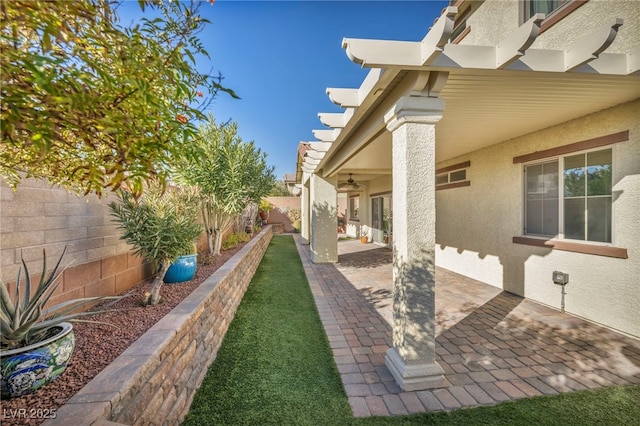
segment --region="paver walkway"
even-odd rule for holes
[[[385,353],[392,343],[392,298],[391,251],[372,244],[363,245],[358,241],[339,241],[339,264],[313,264],[310,259],[310,249],[297,234],[296,243],[350,403],[354,416],[393,415],[485,405],[526,397],[640,382],[640,341],[505,292],[494,287],[442,269],[437,268],[436,299],[436,355],[450,386],[436,390],[404,392],[398,387],[384,363]]]

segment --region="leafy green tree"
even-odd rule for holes
[[[45,1],[41,0],[12,0],[0,2],[0,30],[1,118],[0,173],[14,188],[23,176],[44,178],[78,192],[101,194],[105,191],[125,187],[136,195],[142,191],[144,182],[155,176],[165,179],[170,160],[179,155],[190,155],[189,141],[198,129],[194,122],[206,118],[201,112],[221,90],[236,95],[221,85],[221,77],[199,72],[196,68],[196,58],[209,58],[197,35],[208,22],[199,15],[199,2],[166,2],[155,0],[138,0],[142,10],[151,9],[151,16],[128,26],[120,25],[117,10],[120,2],[112,0]]]
[[[187,189],[172,187],[165,188],[160,184],[153,184],[143,192],[142,196],[136,199],[128,191],[118,191],[120,202],[111,202],[109,206],[123,233],[121,238],[134,247],[134,253],[153,263],[159,267],[151,287],[150,304],[157,304],[160,300],[160,289],[163,284],[164,277],[171,263],[175,261],[179,256],[191,253],[194,242],[200,235],[202,231],[201,226],[196,223],[198,214],[198,204],[193,202],[194,198],[192,193]]]
[[[287,188],[283,180],[277,180],[274,185],[272,189],[268,195],[271,196],[290,196],[292,195]]]
[[[198,152],[198,161],[183,160],[177,163],[176,174],[179,179],[198,188],[199,192],[203,222],[207,233],[210,253],[214,255],[220,254],[222,233],[232,225],[235,218],[242,213],[249,204],[256,203],[272,189],[275,179],[273,167],[266,164],[266,154],[256,147],[253,142],[244,142],[238,134],[238,125],[234,122],[218,125],[213,116],[209,115],[208,121],[199,127],[199,135],[193,141],[194,147]]]

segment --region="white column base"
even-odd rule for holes
[[[398,352],[396,348],[390,348],[386,353],[385,364],[395,379],[397,383],[403,391],[414,391],[446,387],[449,385],[444,376],[444,370],[435,361],[432,363],[426,363],[406,364]]]

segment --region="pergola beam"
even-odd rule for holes
[[[505,68],[520,57],[524,55],[526,50],[531,46],[539,34],[542,22],[545,18],[545,14],[538,13],[503,40],[496,48],[496,68],[501,70]]]
[[[309,142],[310,149],[320,152],[325,152],[329,150],[333,143],[329,142]]]
[[[325,153],[326,152],[314,151],[316,150],[311,150],[307,152],[306,157],[307,158],[315,159],[320,160],[324,157]]]
[[[359,106],[361,101],[360,100],[358,89],[348,88],[327,88],[326,92],[330,100],[335,104],[343,108],[355,108]]]
[[[600,54],[610,46],[617,36],[618,28],[623,25],[623,20],[618,18],[611,24],[603,26],[588,36],[572,44],[565,52],[565,71],[572,71],[581,66],[598,58]]]
[[[638,74],[640,71],[640,49],[636,50],[636,51],[626,55],[626,59],[627,67],[628,74]],[[603,53],[600,57],[601,60],[604,55]]]
[[[342,113],[318,113],[318,117],[323,124],[328,127],[333,128],[344,128],[346,125],[345,115]]]
[[[429,65],[441,54],[448,42],[454,29],[455,22],[454,18],[458,11],[457,7],[449,6],[443,10],[443,12],[429,32],[425,36],[420,44],[421,48],[421,57],[420,61],[422,65]]]
[[[443,50],[449,39],[454,28],[454,18],[457,12],[457,7],[447,7],[435,24],[422,41],[418,42],[361,39],[349,38],[343,39],[342,46],[350,60],[364,67],[413,66],[420,66],[429,65]]]
[[[306,156],[308,157],[305,157],[304,164],[308,165],[309,166],[316,166],[319,164],[320,160],[321,159],[316,159],[310,156]]]
[[[312,130],[312,132],[316,138],[320,141],[325,142],[331,142],[335,141],[340,132],[340,129],[336,129],[328,130],[323,129],[321,130]]]
[[[332,102],[343,108],[349,108],[345,113],[345,119],[348,120],[353,114],[353,108],[356,108],[360,106],[362,102],[380,79],[383,73],[383,70],[378,68],[372,68],[363,81],[360,87],[356,89],[352,88],[327,88],[326,92]]]
[[[305,157],[305,161],[303,161],[302,165],[303,169],[307,169],[304,171],[308,171],[311,170],[311,171],[315,170],[317,164],[312,164],[307,162]]]
[[[344,38],[342,44],[349,59],[353,62],[359,64],[363,67],[383,67],[391,65],[398,66],[420,66],[421,48],[420,42],[396,41]]]
[[[588,63],[597,61],[615,39],[619,28],[623,23],[623,19],[616,19],[610,24],[603,26],[564,50],[530,49],[539,34],[545,14],[537,14],[506,38],[498,46],[462,45],[448,43],[449,38],[453,29],[454,19],[457,9],[453,7],[447,7],[434,26],[420,42],[356,39],[345,38],[342,44],[349,58],[364,67],[391,68],[410,70],[441,71],[453,71],[457,69],[483,69],[492,70],[501,69],[522,71],[596,73],[615,75],[627,75],[636,73],[640,68],[640,59],[634,54],[609,54],[592,67],[584,67]],[[342,106],[359,106],[366,94],[355,89],[329,89],[333,90],[350,90],[348,99],[346,93],[331,94],[332,99],[340,97],[342,101],[337,103]]]

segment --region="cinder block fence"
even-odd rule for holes
[[[81,197],[61,188],[52,186],[44,180],[24,179],[15,192],[0,178],[0,279],[8,285],[11,293],[22,258],[36,279],[41,272],[43,248],[46,252],[49,268],[53,267],[66,245],[66,252],[62,265],[67,266],[62,277],[62,281],[50,303],[55,304],[77,298],[119,294],[137,285],[152,273],[152,268],[138,257],[132,255],[130,246],[120,239],[121,234],[111,216],[108,204],[113,198],[108,193],[102,200],[93,195]]]
[[[186,416],[195,393],[216,355],[237,308],[272,238],[272,227],[268,226],[160,321],[156,324],[62,407],[58,410],[56,419],[45,421],[45,426],[78,424],[89,425],[125,424],[130,425],[169,425],[180,424]]]

